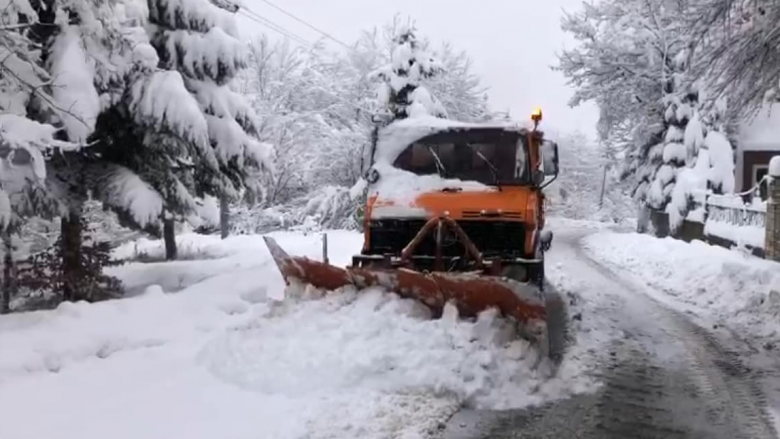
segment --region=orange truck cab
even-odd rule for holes
[[[370,167],[365,174],[367,185],[367,200],[364,212],[364,244],[360,254],[353,257],[353,265],[392,268],[404,267],[418,271],[468,272],[477,270],[522,281],[544,284],[544,252],[551,245],[552,233],[545,231],[544,190],[558,175],[558,152],[556,143],[547,140],[537,128],[541,118],[541,109],[532,114],[532,127],[513,124],[471,124],[426,117],[397,121],[379,130],[371,150]]]

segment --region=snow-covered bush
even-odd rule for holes
[[[359,194],[352,191],[348,188],[336,186],[325,186],[311,194],[307,197],[308,201],[298,214],[303,223],[312,219],[326,229],[354,229],[358,227],[357,215],[360,204],[363,201]]]
[[[27,297],[24,307],[40,308],[50,306],[63,301],[87,300],[91,302],[121,297],[123,293],[122,284],[118,278],[104,274],[103,269],[108,266],[119,265],[121,261],[114,260],[111,255],[111,242],[93,239],[92,231],[85,218],[80,218],[83,237],[78,255],[80,269],[74,270],[68,267],[68,258],[63,253],[64,249],[60,241],[65,238],[61,234],[52,246],[27,258],[22,265],[17,278],[20,297]]]
[[[278,230],[287,230],[294,226],[298,223],[298,218],[288,205],[282,205],[274,207],[263,207],[258,205],[252,206],[242,204],[234,207],[231,211],[230,230],[230,234],[263,234]]]

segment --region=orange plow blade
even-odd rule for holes
[[[288,286],[294,280],[323,290],[333,290],[350,285],[361,289],[375,286],[382,287],[397,294],[401,297],[417,300],[427,305],[435,315],[441,315],[446,303],[450,302],[456,306],[461,316],[473,317],[490,308],[495,308],[505,317],[512,318],[517,322],[520,335],[533,342],[546,343],[547,315],[543,296],[535,286],[503,277],[466,273],[445,273],[441,272],[423,273],[407,269],[367,268],[355,267],[341,268],[300,256],[290,256],[271,237],[264,237],[271,254]]]

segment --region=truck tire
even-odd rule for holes
[[[547,329],[548,355],[552,362],[557,365],[561,363],[566,349],[568,333],[568,312],[565,300],[561,296],[555,289],[548,285],[543,292],[545,300],[545,306],[547,314]]]
[[[539,287],[545,302],[547,317],[546,323],[547,331],[546,339],[540,342],[546,346],[540,346],[541,350],[556,366],[560,364],[566,349],[568,333],[568,311],[565,299],[546,281],[544,273],[544,261],[540,264],[527,267],[531,282]],[[520,281],[525,281],[526,277],[523,271],[507,268],[504,273],[508,277]]]

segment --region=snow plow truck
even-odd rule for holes
[[[545,251],[551,247],[552,233],[545,229],[544,190],[558,175],[558,145],[546,139],[538,127],[542,117],[541,109],[535,109],[528,124],[498,124],[462,123],[430,117],[404,119],[390,124],[375,132],[364,178],[364,241],[361,251],[353,256],[351,265],[343,268],[329,264],[326,255],[322,261],[287,254],[271,237],[265,237],[266,244],[288,286],[293,282],[329,291],[350,285],[360,289],[382,287],[403,297],[418,300],[430,308],[434,317],[441,316],[446,303],[455,304],[462,318],[470,318],[493,307],[505,318],[515,323],[519,334],[538,348],[541,359],[560,355],[561,302],[545,286]]]

